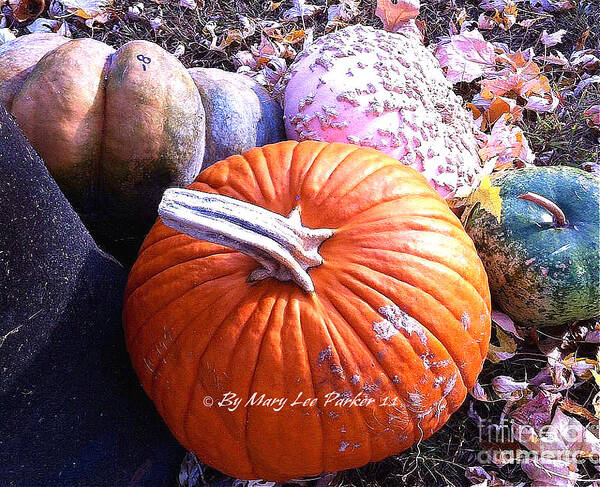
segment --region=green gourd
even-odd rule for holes
[[[569,167],[533,167],[502,173],[491,178],[491,191],[498,187],[501,200],[501,212],[498,218],[478,202],[468,207],[463,218],[465,228],[473,240],[486,269],[494,303],[519,324],[539,327],[559,325],[600,315],[600,215],[599,178],[582,170]]]

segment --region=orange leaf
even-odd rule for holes
[[[472,103],[467,103],[466,106],[467,109],[471,110],[475,119],[477,119],[481,116],[482,112],[481,110]]]
[[[299,42],[306,38],[306,32],[302,29],[300,30],[295,30],[288,34],[283,38],[283,42],[290,44],[294,44]]]
[[[515,86],[514,80],[506,79],[486,79],[481,82],[482,89],[488,94],[500,96],[504,95],[512,90]],[[491,98],[494,97],[487,95]]]
[[[496,97],[492,102],[487,112],[487,119],[489,124],[492,124],[499,119],[502,115],[506,113],[510,113],[511,109],[509,103],[500,97]]]
[[[420,7],[420,0],[396,0],[395,4],[392,0],[377,0],[376,15],[383,21],[385,31],[395,32],[407,21],[414,19],[418,16]]]

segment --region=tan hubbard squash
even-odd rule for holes
[[[134,254],[143,236],[156,217],[156,207],[166,187],[184,186],[192,182],[204,165],[255,146],[280,140],[283,136],[281,110],[262,87],[233,73],[211,74],[217,70],[193,70],[191,75],[177,59],[157,45],[146,41],[131,41],[117,50],[93,39],[68,39],[56,34],[40,33],[20,37],[0,47],[0,103],[10,110],[64,192],[98,240],[121,256]],[[211,84],[204,90],[204,82]]]

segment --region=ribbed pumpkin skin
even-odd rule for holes
[[[285,215],[299,205],[303,225],[313,228],[333,228],[337,232],[319,248],[325,263],[309,271],[316,292],[305,294],[296,284],[271,279],[250,283],[246,279],[258,263],[243,254],[178,233],[158,221],[146,239],[129,277],[124,315],[127,344],[141,382],[176,437],[206,463],[232,476],[248,479],[284,480],[360,466],[404,450],[439,429],[462,402],[480,371],[488,347],[490,328],[490,298],[486,275],[472,243],[459,222],[421,174],[374,150],[348,145],[290,141],[250,150],[242,156],[233,156],[202,172],[189,188],[231,196]],[[253,392],[275,398],[320,398],[318,407],[288,406],[277,412],[265,407],[240,407],[232,412],[215,404],[228,392],[235,392],[245,402]],[[325,395],[332,392],[375,399],[375,404],[367,407],[325,407]],[[405,312],[423,325],[392,327],[389,320],[406,317]],[[381,405],[385,397],[398,398],[395,407]],[[202,403],[208,394],[216,400],[211,408]]]

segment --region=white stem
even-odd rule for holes
[[[306,270],[324,263],[318,251],[320,245],[334,234],[332,229],[312,229],[302,226],[299,209],[295,209],[287,218],[258,206],[221,195],[174,188],[165,190],[158,212],[165,225],[195,238],[225,246],[250,256],[259,262],[262,267],[255,270],[248,277],[252,281],[273,277],[283,281],[293,280],[306,292],[314,292],[314,285]]]

